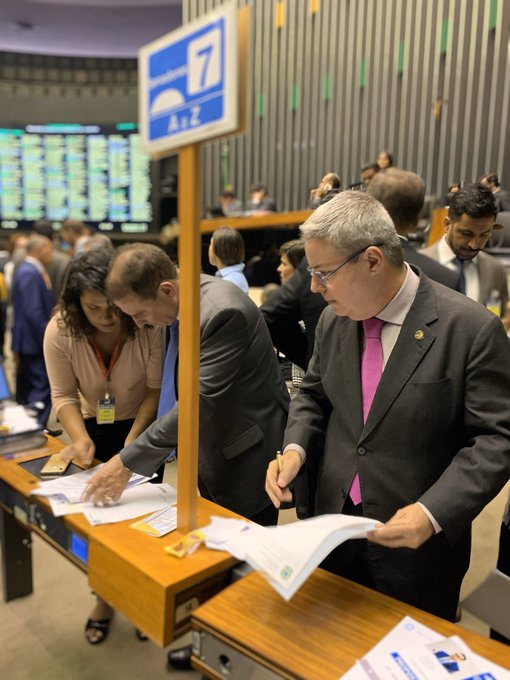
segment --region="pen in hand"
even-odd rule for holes
[[[281,451],[277,451],[276,454],[276,459],[278,467],[278,471],[279,475],[282,471],[283,469],[283,457],[281,453]]]

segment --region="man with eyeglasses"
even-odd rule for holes
[[[269,464],[265,487],[276,507],[292,499],[291,484],[311,461],[319,467],[315,496],[315,514],[342,513],[376,518],[385,524],[363,540],[347,541],[328,556],[322,567],[450,620],[454,620],[462,579],[469,565],[471,521],[499,491],[510,477],[510,347],[499,319],[482,306],[427,278],[419,269],[404,262],[400,241],[389,215],[379,202],[363,192],[344,192],[317,210],[301,227],[313,290],[321,293],[328,306],[318,322],[314,352],[299,393],[291,405],[284,441],[283,460]]]

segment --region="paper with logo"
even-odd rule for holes
[[[485,680],[509,680],[510,672],[475,653],[457,636],[446,638],[408,616],[403,619],[352,668],[342,678],[346,680]]]
[[[176,529],[177,525],[177,508],[174,506],[170,506],[157,511],[151,515],[130,525],[134,529],[151,536],[157,537],[161,537]]]
[[[361,517],[354,517],[338,514],[330,514],[275,527],[264,527],[241,520],[223,520],[213,517],[211,525],[200,530],[206,535],[206,546],[213,549],[226,550],[239,559],[244,560],[263,575],[277,592],[286,600],[290,600],[312,572],[332,550],[346,540],[366,537],[366,533],[374,529],[378,521]]]

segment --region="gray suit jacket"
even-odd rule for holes
[[[479,295],[478,302],[485,304],[490,296],[493,290],[497,290],[502,300],[502,316],[508,300],[508,290],[507,279],[505,269],[501,263],[493,256],[482,251],[477,256],[476,260],[478,265],[479,279]],[[427,248],[420,250],[419,252],[439,262],[438,249],[438,242]]]
[[[246,294],[233,284],[211,276],[202,275],[200,293],[200,357],[199,478],[202,493],[220,505],[246,516],[251,516],[269,506],[270,502],[264,490],[265,471],[269,462],[281,446],[289,402],[288,393],[280,371],[266,325],[257,307]],[[177,443],[178,405],[153,423],[139,438],[121,452],[122,461],[130,470],[151,475]]]
[[[314,353],[299,394],[291,404],[284,444],[299,443],[319,464],[315,506],[316,514],[342,512],[354,474],[359,472],[364,516],[386,521],[400,508],[420,500],[444,529],[417,550],[390,550],[368,543],[368,556],[377,589],[423,607],[416,595],[421,590],[429,602],[452,589],[455,597],[469,562],[470,523],[510,477],[510,345],[500,321],[481,305],[421,275],[418,291],[383,373],[367,421],[363,425],[360,377],[362,325],[325,309],[318,324]],[[316,446],[325,431],[325,448]]]

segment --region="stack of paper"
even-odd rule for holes
[[[5,405],[0,407],[0,455],[4,455],[39,447],[46,443],[46,439],[42,427],[34,416],[30,415],[24,406],[20,405]]]
[[[28,413],[25,407],[21,405],[6,405],[2,411],[2,424],[8,427],[8,435],[18,435],[33,432],[42,429],[36,418]]]
[[[454,680],[510,680],[510,672],[475,653],[457,635],[446,639],[433,630],[409,617],[406,617],[394,628],[364,657],[352,669],[341,677],[345,680]]]
[[[47,497],[55,495],[64,495],[69,503],[76,503],[80,502],[88,483],[104,465],[103,463],[95,467],[87,469],[75,474],[44,481],[40,482],[38,487],[32,490],[30,494],[43,496]],[[151,478],[136,474],[133,474],[130,478],[127,489],[147,481]]]
[[[83,513],[87,520],[94,525],[123,521],[165,508],[176,502],[176,490],[168,484],[145,484],[151,478],[136,474],[132,474],[126,489],[117,503],[100,506],[80,502],[88,481],[101,469],[102,465],[71,475],[41,482],[39,486],[30,493],[47,497],[55,516],[60,516],[68,514]]]
[[[374,530],[379,521],[370,519],[337,514],[330,514],[276,527],[264,527],[241,520],[227,520],[213,516],[211,525],[200,530],[205,534],[206,546],[213,549],[226,550],[238,559],[244,560],[261,573],[281,596],[288,602],[313,571],[333,549],[348,539],[365,538],[367,531]]]

